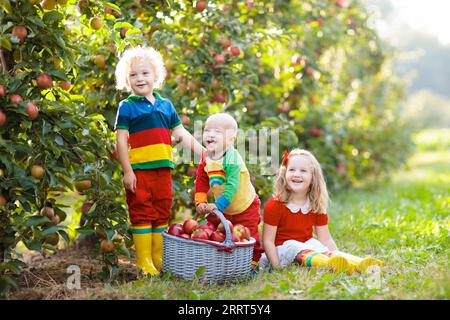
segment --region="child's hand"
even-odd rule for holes
[[[207,203],[201,203],[197,205],[196,210],[197,214],[201,217],[202,217],[207,213],[208,205]]]
[[[214,210],[218,209],[216,205],[213,203],[206,205],[208,206],[207,211],[209,213],[213,212]]]
[[[123,182],[126,189],[129,190],[134,193],[135,192],[137,180],[135,175],[133,171],[129,172],[124,174]]]

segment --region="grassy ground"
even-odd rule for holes
[[[356,273],[350,276],[345,274],[333,274],[325,270],[308,270],[304,267],[294,266],[273,273],[261,273],[256,277],[241,283],[217,286],[182,280],[167,275],[151,279],[143,279],[123,285],[106,288],[90,294],[87,298],[94,299],[116,298],[145,299],[341,299],[450,299],[449,257],[450,203],[450,150],[430,151],[423,149],[410,159],[406,170],[399,172],[388,185],[383,186],[375,191],[352,190],[333,195],[333,203],[330,209],[330,229],[340,250],[362,256],[371,255],[379,258],[387,262],[387,266],[375,272],[362,274]]]

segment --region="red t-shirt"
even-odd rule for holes
[[[263,217],[264,223],[277,227],[275,241],[275,245],[278,246],[289,240],[296,240],[301,242],[305,242],[313,237],[313,227],[327,225],[328,223],[328,214],[318,214],[311,211],[305,214],[300,211],[296,213],[292,213],[289,208],[286,207],[285,204],[273,198],[270,198],[265,205],[264,210],[264,215]]]

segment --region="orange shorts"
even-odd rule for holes
[[[171,216],[172,198],[173,198],[172,189],[172,174],[170,168],[156,168],[158,169],[140,170],[134,170],[137,181],[137,185],[134,193],[126,189],[126,199],[128,206],[130,220],[132,225],[145,225],[152,224],[153,227],[167,224]]]

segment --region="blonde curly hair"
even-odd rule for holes
[[[273,197],[286,204],[290,200],[291,192],[287,186],[286,175],[287,167],[289,164],[289,159],[295,156],[306,156],[311,161],[312,177],[311,184],[308,192],[308,196],[310,203],[312,212],[324,214],[327,213],[329,198],[328,192],[321,167],[318,161],[312,153],[303,149],[294,149],[289,152],[287,163],[281,165],[280,169],[274,183],[274,190]]]
[[[155,76],[156,81],[154,87],[156,88],[160,88],[165,79],[167,73],[164,64],[161,54],[152,47],[140,46],[135,46],[137,47],[130,48],[124,51],[118,62],[116,66],[115,72],[116,82],[116,88],[120,90],[125,89],[128,91],[131,91],[131,87],[128,80],[130,67],[133,61],[143,59],[148,60],[152,66],[154,70]]]

